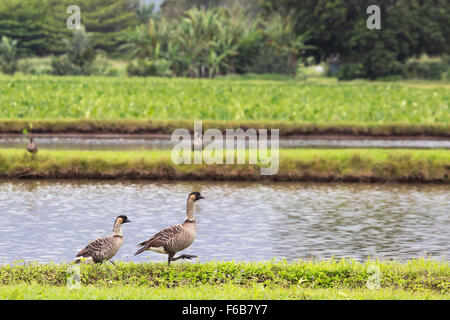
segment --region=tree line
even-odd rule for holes
[[[446,0],[302,0],[164,0],[159,11],[155,13],[154,6],[139,0],[78,0],[83,28],[78,30],[69,30],[66,25],[66,8],[73,4],[73,0],[10,0],[0,3],[0,53],[0,66],[7,64],[16,57],[53,56],[52,65],[55,74],[91,74],[96,72],[92,65],[96,55],[101,52],[110,57],[130,60],[127,70],[130,75],[148,75],[206,77],[232,73],[279,73],[296,75],[298,61],[313,60],[317,63],[325,61],[339,66],[339,77],[343,79],[362,78],[377,78],[421,71],[419,66],[406,63],[409,58],[425,54],[444,57],[442,64],[432,65],[436,72],[448,68],[448,56],[450,52],[450,42],[446,40],[450,31],[450,10]],[[381,10],[381,30],[371,30],[366,27],[367,6],[377,4]],[[1,69],[15,70],[11,64]]]

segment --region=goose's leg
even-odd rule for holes
[[[171,261],[175,260],[177,260],[173,258],[174,254],[170,253],[169,252],[168,259],[168,264],[169,268],[170,266]]]
[[[194,255],[183,254],[179,256],[171,259],[173,260],[171,261],[174,261],[180,259],[192,259],[197,257],[198,256]]]

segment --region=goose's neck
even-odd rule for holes
[[[114,236],[119,235],[117,236],[122,236],[122,232],[121,223],[115,223],[114,227],[113,228],[113,234]]]
[[[195,221],[194,216],[194,202],[196,202],[188,198],[187,203],[187,207],[186,212],[187,220],[190,221]]]

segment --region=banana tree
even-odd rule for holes
[[[191,9],[185,13],[185,17],[182,19],[177,28],[177,40],[180,46],[181,59],[184,66],[184,75],[191,77],[197,77],[202,74],[202,70],[207,62],[209,51],[210,53],[211,41],[212,37],[214,37],[217,20],[219,18],[217,13],[195,9]]]
[[[172,30],[172,24],[165,19],[160,19],[150,18],[147,24],[142,24],[129,31],[127,35],[127,39],[128,43],[122,46],[121,49],[128,51],[130,56],[134,58],[136,57],[146,59],[158,59],[162,57],[162,51],[164,50]]]
[[[180,46],[176,41],[169,40],[167,44],[167,49],[165,53],[165,57],[169,64],[169,68],[172,74],[172,76],[177,76],[178,74],[181,70],[180,63],[181,65]]]
[[[219,33],[211,43],[212,50],[210,50],[210,54],[208,58],[209,72],[209,77],[211,78],[215,76],[216,74],[220,74],[222,70],[227,71],[232,69],[231,58],[238,53],[238,39],[230,27],[219,28]]]
[[[189,22],[185,20],[184,23],[181,23],[178,29],[178,33],[176,39],[179,45],[180,51],[180,61],[183,69],[183,75],[186,75],[190,77],[197,77],[199,74],[199,68],[201,64],[200,60],[200,56],[207,46],[207,44],[195,31],[193,27]]]

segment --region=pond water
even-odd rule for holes
[[[63,137],[37,137],[35,140],[40,149],[67,150],[150,150],[154,149],[171,150],[175,143],[166,138],[106,138],[85,138]],[[279,141],[279,148],[403,148],[426,149],[434,148],[445,149],[450,149],[450,140],[394,140],[372,139],[353,139],[337,140],[309,138],[283,139]],[[0,140],[0,148],[26,148],[27,139],[16,137],[2,137]]]
[[[206,199],[197,202],[195,213],[198,225],[196,242],[183,252],[197,255],[200,262],[211,260],[255,261],[285,258],[290,261],[300,258],[352,257],[362,261],[370,257],[404,259],[427,255],[444,260],[450,251],[450,188],[445,185],[369,184],[265,183],[105,181],[1,181],[0,186],[0,263],[10,263],[18,260],[46,262],[69,262],[88,242],[110,234],[115,217],[124,213],[132,222],[123,226],[124,244],[115,259],[127,261],[165,261],[166,255],[149,252],[134,257],[137,243],[144,241],[163,228],[184,221],[187,194],[194,190],[202,192]]]

